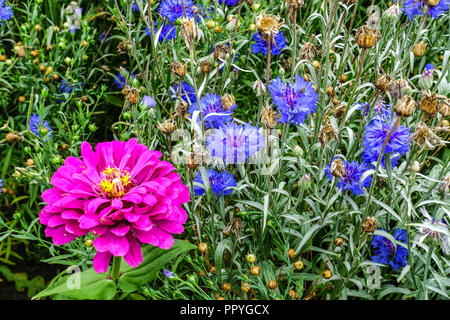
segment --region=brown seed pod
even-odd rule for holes
[[[26,163],[25,163],[27,167],[35,165],[35,163],[33,159],[31,158],[30,158],[26,160]]]
[[[25,96],[19,96],[18,100],[20,103],[24,103],[26,100]]]
[[[270,280],[268,283],[268,287],[272,290],[275,290],[276,289],[278,285],[276,281],[274,280]]]
[[[225,94],[221,99],[223,109],[227,111],[228,110],[233,106],[235,105],[235,98],[233,94]]]
[[[304,268],[304,264],[301,260],[297,260],[296,262],[295,260],[294,266],[297,271],[299,271],[303,269]]]
[[[11,131],[13,132],[8,132],[5,137],[6,141],[10,143],[17,142],[21,140],[19,133],[15,131]]]
[[[374,233],[377,228],[378,228],[379,224],[376,218],[374,217],[370,217],[370,216],[366,218],[365,219],[360,227],[362,227],[362,231],[368,233]]]
[[[295,250],[292,248],[291,247],[288,251],[288,255],[290,259],[294,259],[296,256]]]
[[[330,279],[332,276],[332,272],[329,270],[325,270],[322,275],[324,275],[322,276],[326,279]]]
[[[228,283],[223,283],[222,288],[223,291],[228,292],[231,290],[231,285]]]
[[[203,74],[210,73],[212,70],[212,63],[209,61],[207,60],[203,60],[205,61],[200,62],[200,69]]]
[[[330,172],[333,176],[338,177],[340,177],[342,180],[347,173],[346,174],[346,169],[344,164],[341,159],[336,158],[338,159],[334,159],[330,166]]]
[[[269,105],[267,105],[263,108],[261,118],[261,123],[267,127],[265,128],[274,128],[278,125],[278,120],[280,117],[276,111]]]
[[[374,47],[380,38],[381,36],[380,31],[377,29],[373,29],[367,26],[368,25],[364,25],[357,29],[355,36],[355,39],[359,46],[362,48],[368,49]]]
[[[387,92],[389,89],[391,85],[392,81],[391,77],[388,75],[383,73],[378,76],[375,81],[374,84],[377,90],[383,93]]]
[[[205,253],[208,249],[208,245],[206,243],[203,242],[199,243],[198,248],[198,249],[201,253]]]
[[[414,53],[415,57],[422,57],[424,55],[427,48],[427,44],[425,42],[421,41],[417,43],[416,43],[413,48],[412,51]]]
[[[250,284],[248,283],[243,283],[242,282],[241,289],[244,293],[248,293],[249,292],[251,288],[250,289]]]
[[[412,97],[408,95],[407,95],[403,97],[394,105],[394,110],[398,116],[403,117],[408,117],[412,115],[415,109],[416,105],[416,103]]]
[[[429,117],[435,117],[438,111],[438,102],[437,98],[435,94],[429,90],[423,93],[425,94],[424,95],[420,103],[420,107],[423,112]]]
[[[253,266],[252,268],[251,266],[250,272],[252,275],[257,276],[258,276],[261,270],[261,268],[257,266]]]
[[[187,65],[183,64],[179,61],[174,61],[170,66],[170,70],[175,77],[179,77],[182,78],[186,75],[187,71]]]
[[[344,239],[340,238],[336,238],[334,242],[336,247],[340,247],[344,242]]]

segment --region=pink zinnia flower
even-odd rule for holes
[[[90,232],[97,237],[93,243],[97,251],[93,261],[95,272],[106,272],[112,256],[121,256],[131,267],[137,267],[143,260],[140,243],[146,243],[168,250],[174,243],[172,233],[179,234],[183,232],[183,225],[187,219],[187,215],[181,204],[190,201],[188,189],[182,182],[173,165],[168,162],[159,160],[162,154],[158,151],[152,151],[135,139],[126,142],[116,141],[99,143],[94,153],[90,144],[84,141],[81,147],[82,159],[68,157],[65,162],[52,177],[51,182],[54,187],[44,192],[41,197],[48,203],[40,213],[40,222],[46,226],[45,235],[52,238],[55,245],[62,245]]]

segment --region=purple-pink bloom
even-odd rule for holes
[[[132,139],[126,142],[117,141],[98,143],[95,152],[89,143],[83,142],[81,146],[81,159],[69,156],[52,177],[51,182],[54,187],[42,193],[42,197],[47,204],[39,214],[40,222],[46,226],[45,235],[52,238],[54,244],[59,245],[65,244],[90,232],[96,237],[93,244],[97,252],[93,260],[94,268],[97,273],[106,272],[112,256],[121,256],[131,267],[136,267],[143,261],[141,245],[146,243],[168,250],[174,243],[173,234],[181,234],[184,229],[183,225],[187,219],[187,215],[182,205],[190,200],[188,189],[182,182],[171,163],[159,160],[162,155],[159,151],[150,150],[136,139]]]

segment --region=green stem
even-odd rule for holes
[[[424,273],[424,300],[428,300],[428,299],[427,280],[429,267],[430,266],[431,258],[432,254],[434,250],[434,243],[433,243],[429,246],[428,251],[427,258]]]
[[[119,276],[120,271],[121,261],[122,257],[114,256],[113,259],[113,264],[112,268],[111,275],[112,280],[117,281]]]

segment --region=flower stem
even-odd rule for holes
[[[428,277],[428,272],[431,260],[431,257],[434,250],[434,243],[433,243],[429,246],[428,250],[426,263],[424,273],[424,300],[428,300],[427,279]]]
[[[114,256],[113,259],[113,264],[112,268],[111,275],[112,280],[117,281],[119,276],[120,271],[121,261],[122,257],[118,256]]]

